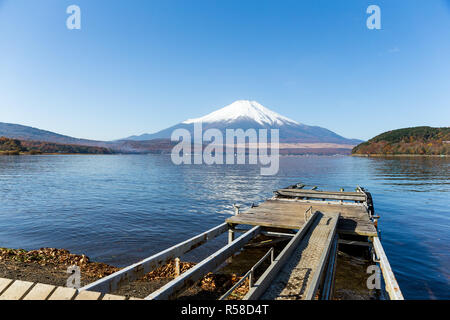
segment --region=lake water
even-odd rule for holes
[[[137,261],[221,223],[233,212],[232,203],[240,203],[244,208],[272,196],[272,190],[299,182],[318,186],[322,189],[353,191],[357,184],[367,188],[373,195],[376,213],[381,216],[380,225],[382,242],[406,299],[450,299],[450,214],[449,210],[450,182],[450,160],[446,158],[361,158],[340,156],[332,157],[305,156],[281,158],[279,175],[261,177],[259,167],[247,165],[208,166],[204,165],[174,166],[167,155],[116,155],[112,156],[32,156],[0,157],[0,247],[35,249],[43,247],[65,248],[74,253],[86,253],[92,260],[123,266]]]

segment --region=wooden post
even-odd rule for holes
[[[235,211],[235,215],[238,215],[240,212],[240,205],[234,204],[233,203],[233,207]]]
[[[228,244],[230,244],[234,241],[235,237],[235,225],[230,225],[228,231]],[[231,264],[233,259],[233,256],[230,256],[226,261],[227,264]]]
[[[176,257],[178,258],[175,258],[175,277],[176,277],[180,276],[181,272],[180,265],[180,258]]]
[[[234,225],[233,225],[229,227],[228,234],[228,244],[229,244],[234,241],[235,227]]]

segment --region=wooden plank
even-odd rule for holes
[[[338,224],[338,233],[343,234],[353,234],[364,236],[375,237],[379,235],[373,223],[368,220],[367,221],[363,221],[359,219],[353,219],[355,220],[347,219],[343,219],[341,218]]]
[[[237,219],[227,219],[227,223],[238,222],[241,224],[255,225],[259,225],[264,227],[268,227],[290,229],[298,229],[301,227],[304,220],[300,216],[298,220],[290,219],[285,219],[273,217],[272,219],[269,219],[257,216],[251,217],[246,216],[242,216]],[[377,231],[372,222],[370,222],[367,217],[367,220],[355,219],[354,220],[350,219],[340,219],[338,226],[338,232],[341,233],[365,236],[377,236]]]
[[[305,198],[324,199],[342,200],[361,201],[366,201],[366,195],[358,192],[336,192],[320,191],[297,189],[281,189],[276,191],[276,194],[284,196],[299,197]]]
[[[311,282],[308,287],[308,291],[306,293],[305,300],[312,300],[314,299],[322,277],[333,243],[333,239],[335,239],[337,225],[339,218],[339,214],[337,214],[337,217],[332,219],[330,227],[333,230],[329,234],[323,251],[318,265],[318,268],[314,270],[313,278],[312,278]]]
[[[241,224],[247,224],[253,226],[260,226],[270,228],[292,229],[300,229],[301,225],[297,223],[298,224],[292,224],[280,222],[271,222],[256,220],[247,220],[249,221],[242,220]]]
[[[0,297],[0,300],[20,300],[30,289],[33,285],[33,283],[32,282],[16,280],[12,283]]]
[[[56,288],[55,286],[46,284],[37,283],[31,290],[23,299],[24,300],[46,300],[50,295]]]
[[[229,218],[230,221],[237,220],[242,216],[253,217],[257,216],[272,217],[279,216],[285,218],[285,217],[296,218],[304,214],[304,212],[312,206],[314,211],[319,211],[323,213],[334,212],[340,212],[342,217],[369,219],[367,209],[361,204],[357,205],[344,203],[342,204],[330,204],[312,203],[308,201],[294,201],[272,200],[267,200],[258,207],[252,208],[247,211],[235,216]]]
[[[2,292],[5,291],[9,286],[10,285],[11,285],[14,280],[2,278],[0,278],[0,294],[4,293]]]
[[[259,298],[265,291],[272,281],[278,272],[291,255],[302,239],[308,231],[313,222],[318,218],[318,213],[314,212],[313,216],[310,218],[291,240],[277,257],[267,270],[261,276],[255,284],[244,297],[243,300],[255,300]]]
[[[374,237],[372,241],[373,241],[373,245],[374,249],[379,261],[387,291],[391,300],[404,300],[404,298],[401,291],[394,274],[391,268],[388,260],[381,243],[378,237]]]
[[[125,296],[121,296],[109,294],[105,294],[101,300],[125,300],[126,298]]]
[[[99,292],[86,291],[82,291],[76,296],[75,300],[99,300],[101,293]]]
[[[77,294],[77,290],[72,288],[62,287],[57,287],[56,289],[51,295],[48,299],[49,300],[72,300],[75,296]]]
[[[167,249],[119,271],[85,286],[80,289],[80,291],[94,291],[104,293],[110,293],[118,289],[123,285],[136,280],[160,266],[167,263],[171,260],[184,254],[196,248],[209,240],[214,238],[227,231],[229,227],[226,222],[203,233]]]
[[[246,233],[199,263],[195,266],[150,295],[145,298],[147,300],[166,300],[175,298],[182,291],[191,286],[209,272],[213,271],[218,266],[224,262],[238,250],[241,248],[253,238],[260,233],[261,227],[258,226],[253,228]]]
[[[299,194],[314,194],[318,196],[318,198],[323,198],[323,196],[332,195],[340,195],[359,196],[363,196],[364,194],[365,193],[357,192],[352,192],[332,191],[318,191],[314,189],[309,190],[301,189],[280,189],[275,192],[284,191],[289,191],[296,192]]]

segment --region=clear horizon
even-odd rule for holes
[[[74,137],[96,140],[112,140],[145,133],[154,133],[188,119],[201,117],[238,100],[254,100],[282,115],[304,124],[323,127],[345,137],[366,140],[385,131],[412,126],[448,127],[450,116],[450,0],[418,1],[347,1],[338,3],[330,1],[229,1],[215,2],[203,0],[188,4],[182,1],[148,1],[141,3],[75,0],[48,1],[0,0],[0,122],[21,124]],[[81,8],[81,30],[68,30],[66,26],[66,8],[73,3]],[[367,7],[376,3],[381,9],[381,30],[370,30],[366,27]]]

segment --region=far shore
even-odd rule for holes
[[[32,153],[28,152],[16,154],[17,153],[12,153],[12,154],[5,152],[7,153],[0,152],[0,156],[38,156],[57,155],[123,155],[121,154],[126,155],[123,153],[103,153],[105,154],[99,153]]]
[[[351,154],[351,156],[360,157],[448,157],[448,155],[430,155],[412,154]]]

